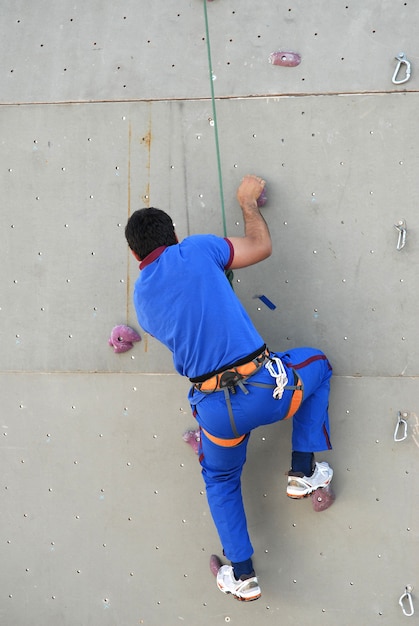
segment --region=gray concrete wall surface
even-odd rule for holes
[[[8,626],[99,626],[253,624],[372,626],[415,623],[418,612],[419,337],[416,329],[418,246],[418,6],[412,1],[275,2],[242,0],[118,1],[114,2],[3,2],[0,113],[2,210],[0,282],[0,385],[3,404],[1,423],[0,622]],[[233,287],[272,350],[310,344],[325,350],[334,367],[330,409],[334,449],[323,456],[335,469],[336,504],[324,513],[314,513],[310,503],[287,500],[285,489],[289,460],[291,423],[279,424],[253,432],[243,479],[244,496],[263,596],[258,602],[243,605],[217,591],[208,563],[210,554],[221,550],[208,509],[196,454],[181,440],[183,431],[194,425],[186,399],[188,383],[175,374],[169,353],[137,325],[131,295],[139,267],[127,250],[123,231],[128,215],[140,206],[158,206],[171,213],[180,237],[199,232],[225,233],[220,198],[224,200],[227,235],[240,235],[244,227],[234,191],[246,172],[261,174],[267,181],[268,203],[263,210],[275,244],[272,257],[257,266],[234,272]],[[116,355],[107,340],[116,324],[131,324],[143,338],[128,352]],[[299,52],[302,62],[296,67],[275,66],[267,58],[277,50]],[[402,50],[411,63],[411,78],[401,85],[391,82]],[[408,585],[416,612],[408,621],[398,601]],[[400,222],[406,225],[406,245],[398,251]],[[215,139],[219,142],[222,191],[219,176]],[[262,294],[276,306],[272,310],[259,298]],[[213,74],[210,82],[208,36]]]

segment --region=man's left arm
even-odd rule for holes
[[[243,237],[228,237],[234,249],[234,256],[230,268],[236,269],[248,266],[259,262],[269,257],[272,252],[272,243],[268,227],[258,207],[257,200],[263,191],[265,184],[265,180],[253,175],[247,175],[243,179],[237,191],[237,198],[241,207],[244,221],[245,233]]]

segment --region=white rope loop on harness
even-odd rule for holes
[[[288,378],[281,360],[277,357],[270,357],[268,361],[265,363],[265,367],[271,376],[275,378],[276,386],[274,389],[273,394],[274,399],[281,399],[285,388],[288,383]],[[277,366],[275,371],[274,363]]]

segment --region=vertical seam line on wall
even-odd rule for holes
[[[129,219],[131,212],[131,156],[132,134],[132,128],[131,121],[130,119],[128,129],[128,156],[127,179],[127,212],[128,214],[127,219]],[[126,322],[128,325],[129,315],[129,309],[130,287],[130,251],[128,246],[127,248],[127,262],[126,293]]]

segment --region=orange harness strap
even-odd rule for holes
[[[214,436],[207,431],[201,427],[202,431],[208,439],[217,445],[224,447],[233,447],[237,446],[242,443],[247,436],[247,434],[231,439],[225,439]]]
[[[295,389],[293,393],[288,411],[284,419],[288,419],[292,417],[297,411],[300,407],[303,399],[303,385],[301,380],[299,376],[296,385],[297,389]]]
[[[231,366],[224,370],[214,375],[202,382],[194,383],[196,389],[204,393],[211,393],[229,385],[226,383],[223,384],[223,376],[228,372],[238,375],[237,380],[247,379],[259,370],[262,366],[265,360],[269,356],[269,352],[266,348],[264,351],[252,360],[239,366]]]

